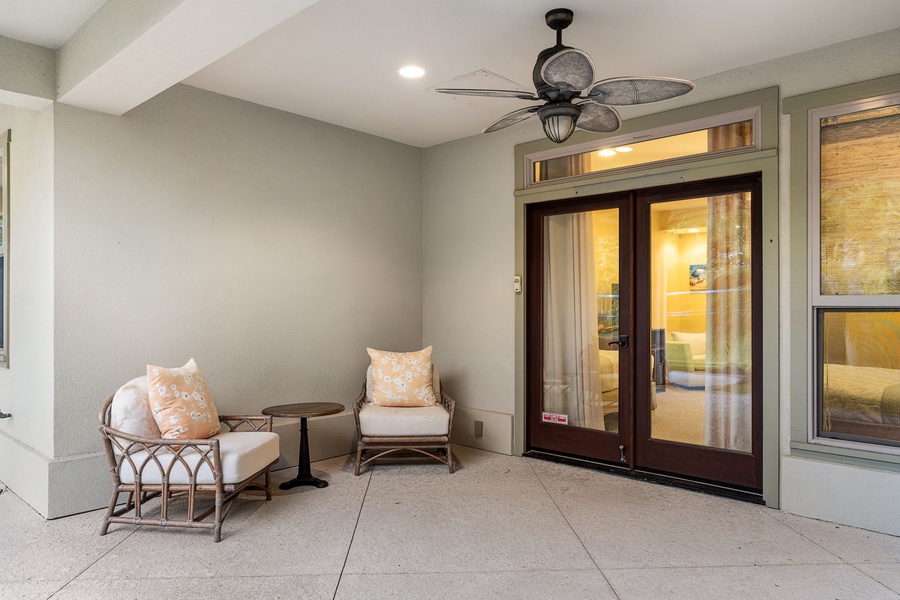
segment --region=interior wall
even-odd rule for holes
[[[524,418],[515,414],[515,387],[512,342],[518,336],[513,317],[513,293],[510,281],[515,269],[514,194],[514,145],[523,141],[541,138],[540,126],[533,120],[498,132],[439,145],[425,150],[425,239],[426,267],[424,299],[425,332],[467,391],[466,404]],[[867,37],[699,79],[694,93],[664,104],[625,108],[621,111],[625,119],[778,85],[782,98],[844,84],[895,74],[900,64],[900,28]],[[788,511],[822,514],[816,506],[800,506],[798,498],[825,497],[828,473],[839,474],[853,490],[855,473],[863,474],[865,470],[822,464],[815,476],[782,480],[783,507]],[[779,126],[779,198],[779,230],[782,239],[788,239],[790,202],[806,202],[806,198],[789,198],[789,116],[782,116]],[[781,244],[780,275],[781,286],[780,339],[765,342],[780,345],[781,356],[790,356],[790,302],[806,302],[805,298],[790,298],[789,285],[790,244]],[[790,378],[806,377],[806,373],[791,373],[783,360],[779,378],[782,463],[799,459],[790,458]],[[877,480],[878,494],[867,500],[859,492],[857,501],[871,504],[875,499],[900,495],[900,474],[886,472]],[[850,503],[828,515],[836,521],[863,526]],[[802,462],[791,466],[803,470]],[[498,104],[497,115],[505,113]],[[870,485],[855,488],[872,490]]]
[[[422,150],[179,84],[120,118],[58,104],[56,108],[55,281],[55,459],[63,482],[69,473],[103,468],[96,417],[103,400],[127,380],[146,373],[146,365],[180,366],[193,357],[203,371],[220,413],[256,413],[269,405],[315,401],[339,402],[351,406],[369,359],[364,348],[417,349],[422,342]],[[107,502],[109,475],[98,469],[90,479],[91,493],[77,503]],[[353,420],[345,414],[348,447]],[[54,494],[70,494],[70,490],[51,484]],[[71,497],[57,509],[73,512]]]
[[[10,215],[4,231],[9,241],[9,346],[10,368],[0,368],[0,408],[13,417],[0,420],[0,482],[15,490],[17,494],[39,510],[46,510],[48,458],[54,455],[53,420],[53,273],[54,263],[52,230],[53,226],[53,107],[39,111],[0,105],[0,130],[11,130],[9,165],[10,181]]]
[[[677,332],[701,333],[706,331],[706,313],[707,295],[701,292],[693,291],[690,285],[690,266],[707,263],[707,233],[698,233],[676,234],[661,232],[665,248],[663,256],[666,263],[666,303],[668,314],[666,321],[666,333]]]

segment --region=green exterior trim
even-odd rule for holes
[[[516,190],[524,190],[526,178],[525,169],[525,156],[535,153],[572,145],[585,143],[666,126],[758,106],[762,108],[764,116],[761,120],[760,150],[778,149],[778,121],[777,117],[778,95],[778,87],[772,87],[748,93],[623,121],[622,128],[611,134],[600,134],[577,130],[565,144],[559,145],[545,138],[517,145],[515,153],[516,158],[515,171]],[[618,177],[634,178],[641,177],[637,173],[632,172],[625,174],[619,174]],[[765,117],[769,110],[776,110],[771,119]],[[677,166],[681,168],[690,168],[691,162]],[[552,186],[568,185],[574,183],[570,181]],[[541,184],[540,189],[547,189],[547,185]],[[581,179],[577,183],[582,185],[586,179]]]
[[[892,472],[900,472],[900,455],[879,453],[856,449],[798,442],[791,442],[790,446],[792,455],[801,457],[827,461],[833,463],[874,468]]]
[[[783,113],[790,115],[790,247],[789,280],[791,302],[790,311],[790,353],[788,359],[792,373],[809,373],[812,318],[809,309],[809,282],[811,274],[809,262],[809,197],[808,179],[809,175],[809,137],[808,110],[900,92],[900,74],[864,82],[823,90],[785,99],[783,103]],[[900,458],[887,454],[863,451],[811,442],[814,429],[810,407],[810,388],[808,377],[792,377],[790,388],[790,424],[791,454],[808,458],[817,458],[831,462],[883,468],[887,464],[900,463]]]
[[[859,83],[852,84],[809,93],[784,99],[782,111],[785,115],[800,112],[804,113],[810,109],[892,93],[896,93],[900,88],[900,74]]]
[[[558,147],[554,143],[544,139],[516,146],[515,264],[516,274],[523,275],[525,268],[525,207],[531,203],[711,179],[733,175],[761,172],[763,176],[763,284],[763,342],[765,349],[762,368],[767,375],[763,380],[763,497],[768,507],[779,508],[780,480],[779,339],[779,217],[778,163],[778,88],[774,87],[626,121],[616,135],[636,132],[757,106],[761,109],[761,149],[757,151],[647,169],[643,171],[588,177],[525,189],[525,155]],[[525,293],[517,295],[515,302],[515,401],[514,452],[521,455],[525,449]],[[576,144],[611,137],[579,131],[567,143]]]

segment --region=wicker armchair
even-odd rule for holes
[[[359,476],[361,467],[376,460],[392,459],[400,461],[413,460],[429,461],[434,460],[447,465],[450,473],[454,472],[451,438],[455,401],[441,389],[438,371],[435,365],[433,372],[433,382],[438,401],[435,406],[421,407],[389,407],[372,405],[367,399],[370,375],[369,372],[353,405],[357,434],[357,446],[355,475]],[[402,451],[412,451],[413,455],[401,455],[387,456]],[[372,454],[366,458],[366,453]]]
[[[175,440],[136,434],[114,428],[113,405],[118,393],[106,399],[100,414],[100,432],[114,487],[108,509],[103,520],[100,535],[105,535],[111,523],[168,527],[212,529],[215,543],[220,541],[222,524],[237,496],[247,488],[264,489],[267,501],[272,498],[270,468],[279,458],[279,436],[272,432],[272,416],[219,416],[223,432],[208,439]],[[187,496],[186,518],[176,519],[170,518],[170,505],[173,498]],[[162,498],[159,515],[151,518],[143,516],[143,504],[156,497]],[[196,503],[198,495],[214,494],[214,504],[198,514]],[[116,508],[122,493],[127,495],[123,506]],[[205,521],[211,514],[214,519]]]

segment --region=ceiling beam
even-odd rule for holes
[[[57,100],[63,103],[120,116],[310,6],[318,0],[155,0],[151,2],[135,2],[131,0],[108,0],[57,52]]]
[[[0,103],[36,110],[40,110],[50,105],[55,97],[56,54],[54,50],[5,37],[0,36],[0,54],[3,58],[0,62]]]

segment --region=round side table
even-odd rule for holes
[[[295,418],[300,418],[300,442],[298,476],[294,479],[283,483],[278,487],[283,490],[288,490],[298,486],[308,485],[323,488],[329,486],[327,481],[313,477],[310,468],[310,461],[307,431],[307,418],[334,414],[342,412],[345,408],[343,404],[327,402],[309,402],[280,405],[268,407],[262,410],[262,414],[276,417]]]

